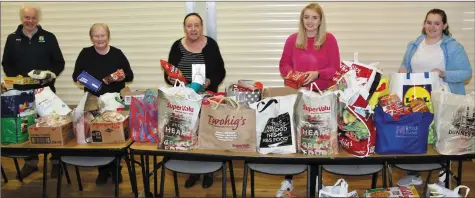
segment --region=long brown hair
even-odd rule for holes
[[[426,23],[428,15],[431,14],[437,14],[441,16],[443,24],[447,24],[446,28],[443,30],[443,34],[448,35],[446,36],[451,36],[451,34],[449,30],[449,26],[447,22],[447,16],[444,10],[438,9],[437,8],[429,11],[426,15],[424,22],[424,24]],[[425,29],[423,26],[421,33],[422,31],[422,34],[426,34]]]

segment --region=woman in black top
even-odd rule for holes
[[[110,33],[108,26],[105,24],[94,24],[91,28],[89,33],[93,46],[82,49],[76,61],[75,68],[72,77],[76,83],[77,79],[81,72],[85,71],[98,80],[103,81],[102,86],[98,92],[94,92],[86,88],[83,89],[97,96],[107,93],[111,93],[118,92],[125,87],[125,83],[133,80],[134,76],[128,60],[120,49],[109,45]],[[119,68],[123,70],[125,74],[124,78],[120,78],[108,84],[102,80],[107,77],[119,70]]]
[[[202,86],[206,89],[217,93],[219,84],[222,82],[226,74],[223,60],[218,45],[215,40],[210,37],[203,35],[203,22],[200,16],[196,13],[189,13],[184,20],[184,25],[185,37],[181,38],[174,42],[169,53],[168,62],[179,68],[182,72],[189,84],[191,82],[192,74],[192,64],[205,64],[206,70],[206,83]],[[165,72],[165,81],[171,85],[175,82],[175,79],[171,79]]]
[[[174,42],[171,48],[169,55],[168,62],[179,68],[183,74],[186,80],[189,84],[192,79],[192,64],[205,64],[206,75],[206,79],[203,87],[207,90],[217,92],[219,84],[222,82],[226,74],[222,57],[218,46],[215,40],[210,37],[203,35],[203,21],[199,14],[195,13],[191,13],[185,16],[183,24],[184,26],[185,37],[183,37]],[[207,174],[203,176],[203,182],[202,184],[203,188],[209,188],[213,183],[213,174]],[[195,184],[199,179],[201,175],[190,175],[185,184],[185,188],[189,188],[195,185]],[[170,78],[164,71],[165,81],[172,86],[176,79]]]
[[[81,51],[77,59],[74,71],[72,77],[76,83],[77,78],[82,71],[85,71],[97,79],[103,81],[102,86],[98,92],[94,92],[86,88],[83,89],[97,96],[107,93],[111,93],[118,92],[125,87],[125,82],[129,82],[133,80],[134,76],[127,59],[120,49],[114,47],[109,45],[110,33],[108,26],[105,24],[94,24],[90,29],[89,33],[93,46],[85,48]],[[99,168],[99,173],[95,183],[98,185],[105,184],[111,175],[114,183],[116,179],[116,168],[114,167],[115,161],[110,164]],[[125,75],[119,77],[111,80],[110,76],[121,68]],[[118,178],[119,184],[122,180],[122,176],[120,172]]]

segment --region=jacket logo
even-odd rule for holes
[[[39,42],[43,42],[44,43],[45,42],[44,37],[45,36],[39,36]]]
[[[21,42],[21,38],[17,38],[16,41]]]

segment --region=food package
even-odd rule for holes
[[[125,120],[127,118],[124,115],[119,112],[115,111],[107,111],[103,113],[100,116],[95,119],[95,121],[100,122],[121,122]]]
[[[125,74],[123,70],[124,69],[118,69],[117,71],[109,75],[104,78],[103,77],[103,81],[107,84],[108,84],[118,81],[123,81],[121,80],[125,79]]]
[[[419,197],[419,195],[416,190],[414,186],[407,186],[409,187],[402,186],[398,186],[400,187],[381,188],[366,190],[364,194],[364,197],[370,198],[372,197],[376,198],[391,197]]]
[[[423,101],[425,100],[421,98],[417,98],[413,100],[412,100],[410,104],[410,108],[411,108],[413,112],[430,112],[428,107],[427,106],[425,101]]]
[[[186,85],[187,83],[185,78],[181,71],[180,72],[179,68],[164,60],[160,60],[161,65],[164,70],[169,77],[172,78],[177,79],[182,82]]]
[[[308,75],[308,74],[304,72],[292,71],[287,74],[287,75],[284,79],[284,84],[289,87],[296,88],[294,89],[298,89],[303,86],[305,85],[303,84]]]
[[[64,125],[68,123],[72,120],[70,116],[51,115],[49,115],[47,116],[38,118],[36,121],[36,127],[56,127]]]

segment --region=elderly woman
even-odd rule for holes
[[[125,83],[133,80],[134,76],[128,60],[124,54],[120,49],[109,45],[110,33],[108,26],[105,24],[99,23],[94,25],[90,28],[89,35],[93,45],[93,46],[82,49],[76,61],[75,68],[72,77],[76,83],[78,77],[81,72],[85,71],[95,78],[104,81],[102,86],[99,91],[94,92],[86,88],[83,89],[97,96],[99,96],[105,93],[111,93],[118,92],[125,87]],[[110,164],[99,168],[99,173],[95,183],[98,185],[105,184],[108,178],[112,176],[112,181],[116,181],[118,179],[119,183],[122,182],[122,176],[120,172],[118,178],[116,178],[116,168],[112,165],[116,163],[114,161]],[[115,75],[115,78],[110,77]]]
[[[84,90],[89,92],[97,96],[107,93],[111,93],[118,92],[125,87],[125,83],[133,80],[134,76],[127,58],[121,50],[113,46],[109,46],[110,36],[110,30],[106,24],[98,23],[90,27],[89,35],[92,42],[93,46],[82,49],[76,61],[75,68],[72,77],[76,83],[78,77],[81,72],[85,71],[95,78],[104,81],[99,91],[94,92],[86,88]],[[111,78],[111,76],[115,76],[119,78]]]
[[[40,84],[26,85],[14,85],[14,88],[20,90],[27,90],[45,87],[50,87],[53,92],[56,92],[55,87],[55,78],[59,76],[64,69],[65,63],[62,53],[57,40],[54,34],[43,29],[39,24],[41,16],[41,11],[39,7],[27,6],[20,7],[20,19],[21,23],[13,33],[9,34],[6,40],[2,62],[4,72],[7,77],[26,77],[33,74],[33,70],[39,71],[37,76],[31,76],[34,77],[43,76]],[[38,170],[38,156],[36,155],[31,157],[25,158],[25,163],[20,173],[23,178]],[[58,165],[56,157],[51,156],[52,168],[51,178],[56,176]]]
[[[219,84],[222,82],[226,74],[223,60],[218,45],[215,40],[210,37],[203,35],[203,22],[201,16],[196,13],[191,13],[186,15],[183,23],[185,36],[174,42],[169,53],[168,62],[178,67],[182,72],[185,78],[188,83],[192,81],[192,69],[195,64],[205,64],[206,75],[206,79],[203,87],[207,90],[217,92]],[[185,187],[188,188],[194,186],[199,179],[201,175],[190,175],[185,183]],[[203,176],[203,182],[202,184],[203,188],[209,188],[213,183],[213,174],[208,174]],[[171,85],[176,79],[171,78],[165,72],[165,81]]]
[[[189,84],[192,80],[192,67],[196,64],[205,64],[206,76],[206,80],[203,86],[207,90],[217,92],[219,84],[222,82],[226,74],[223,60],[218,45],[215,40],[210,37],[203,35],[203,21],[199,14],[195,13],[189,13],[184,19],[183,23],[184,27],[185,37],[181,38],[174,42],[169,53],[168,62],[178,67],[182,72]],[[175,79],[170,78],[165,72],[165,81],[171,85],[175,82]]]

